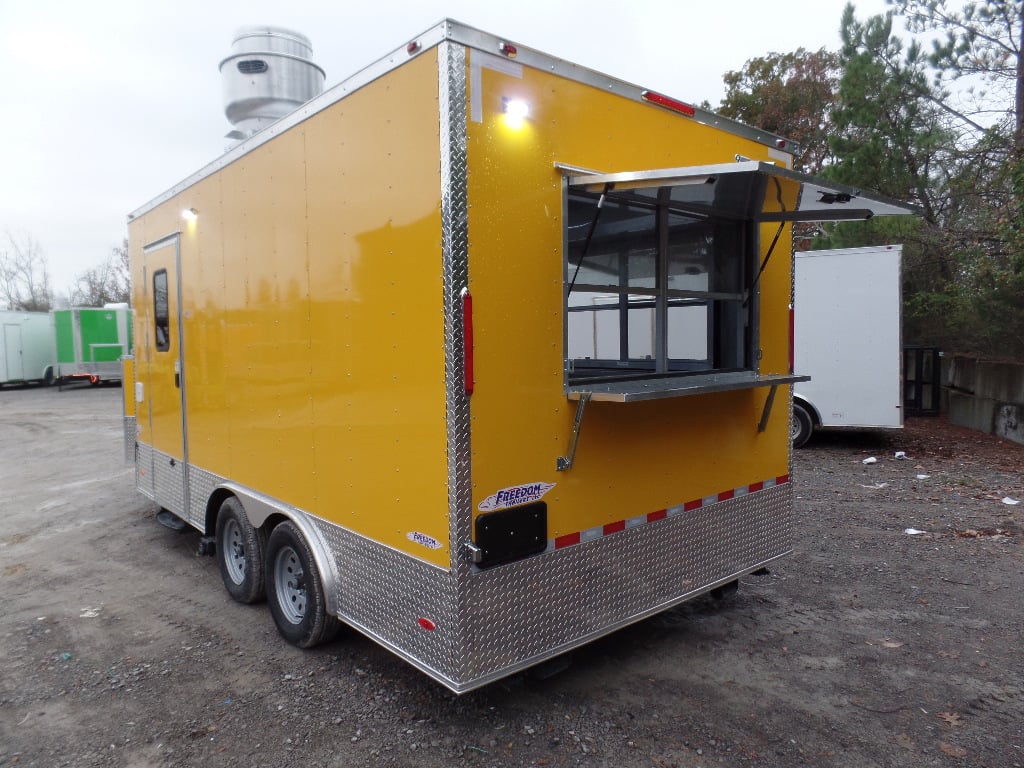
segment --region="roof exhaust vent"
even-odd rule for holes
[[[234,128],[226,137],[240,142],[293,111],[322,92],[325,78],[324,70],[312,61],[312,47],[307,36],[284,28],[269,26],[248,26],[239,29],[235,34],[230,55],[219,63],[225,103],[225,115]]]

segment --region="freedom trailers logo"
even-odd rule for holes
[[[545,494],[555,487],[555,483],[547,483],[540,482],[520,485],[502,489],[484,499],[478,506],[478,510],[483,512],[504,509],[540,500]]]

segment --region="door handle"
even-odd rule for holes
[[[174,375],[174,379],[175,387],[180,389],[180,373],[176,372]]]

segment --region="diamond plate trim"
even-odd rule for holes
[[[123,431],[124,451],[125,461],[130,462],[134,461],[136,456],[137,425],[137,418],[134,416],[125,416],[123,419]]]
[[[688,513],[477,574],[466,588],[468,605],[473,606],[462,652],[466,665],[459,673],[467,689],[580,645],[638,619],[657,613],[791,551],[792,523],[792,487],[789,483],[728,500]]]
[[[153,447],[137,441],[135,451],[135,486],[137,491],[155,502],[155,492],[153,482]]]
[[[184,495],[184,462],[160,451],[153,449],[153,472],[154,500],[161,506],[183,519],[187,518]]]
[[[190,486],[189,501],[189,522],[198,529],[205,532],[206,528],[206,516],[207,504],[219,484],[227,480],[194,465],[188,465],[188,482]]]
[[[792,484],[787,482],[667,516],[594,539],[463,578],[277,501],[278,509],[316,527],[310,545],[320,548],[337,575],[333,588],[337,616],[389,649],[453,691],[464,692],[571,649],[632,622],[668,608],[790,552],[792,532]],[[178,514],[181,462],[170,468],[170,457],[139,443],[139,464],[149,461],[168,469],[158,473],[156,502]],[[203,530],[206,500],[225,479],[197,467],[189,467],[192,496],[202,507],[193,510],[189,522]],[[428,619],[434,630],[425,630],[419,619]]]
[[[464,336],[462,320],[462,290],[469,286],[468,243],[468,183],[467,48],[446,41],[439,46],[439,93],[441,128],[441,181],[443,244],[443,289],[445,313],[445,357],[448,472],[449,536],[451,558],[451,574],[447,578],[448,618],[454,630],[447,660],[443,667],[453,679],[461,679],[466,662],[461,651],[462,624],[468,614],[467,594],[463,586],[472,575],[472,565],[463,557],[462,544],[470,540],[472,521],[470,428],[469,397],[465,391],[463,368]]]
[[[336,597],[339,617],[449,687],[456,686],[453,651],[457,648],[459,627],[452,610],[453,598],[452,578],[449,572],[367,539],[314,516],[313,521],[326,542],[338,575]],[[429,620],[436,628],[431,631],[424,630],[419,623],[420,618]]]

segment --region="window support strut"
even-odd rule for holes
[[[758,433],[762,433],[765,432],[772,408],[777,389],[777,385],[771,385],[763,409],[761,418],[757,428]]]
[[[566,471],[572,468],[575,459],[584,412],[587,404],[590,400],[591,396],[591,392],[583,392],[577,403],[576,413],[571,433],[567,455],[557,457],[556,466],[556,471]]]
[[[588,252],[607,194],[611,191],[613,184],[607,182],[597,202],[593,218],[590,223],[584,244],[572,278],[569,285],[568,294],[572,294],[582,263]]]

